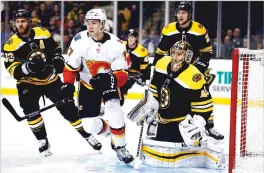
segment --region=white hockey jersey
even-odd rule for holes
[[[80,72],[80,77],[81,81],[86,87],[90,87],[89,80],[95,75],[99,73],[107,73],[111,71],[127,70],[127,62],[125,58],[126,49],[122,42],[119,38],[114,35],[109,33],[105,33],[103,41],[97,42],[88,36],[87,29],[75,35],[71,42],[67,55],[66,69],[70,71],[76,71]]]

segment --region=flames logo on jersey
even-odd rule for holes
[[[107,70],[111,69],[111,65],[110,63],[105,61],[100,61],[88,60],[87,59],[86,64],[89,70],[91,75],[93,76],[97,74],[98,74],[98,73],[101,69],[103,70]]]
[[[169,106],[170,102],[170,92],[168,88],[167,87],[163,87],[161,88],[161,92],[160,96],[161,100],[160,105],[161,109],[165,109]]]

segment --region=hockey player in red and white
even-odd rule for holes
[[[67,54],[68,61],[63,74],[65,83],[72,85],[75,81],[78,72],[80,75],[80,80],[79,95],[78,99],[79,103],[79,116],[83,119],[84,128],[94,133],[106,135],[111,135],[111,146],[116,152],[119,159],[125,163],[129,163],[133,161],[133,156],[129,153],[125,147],[125,132],[124,113],[121,108],[118,88],[122,86],[126,83],[128,76],[127,71],[127,63],[125,59],[126,50],[121,40],[114,35],[104,31],[107,18],[103,9],[93,9],[88,11],[85,17],[87,24],[87,30],[81,32],[75,35],[71,43]],[[107,121],[99,118],[101,103],[102,99],[105,106],[105,117],[107,117]],[[92,119],[91,117],[96,117],[91,124]]]
[[[149,86],[148,92],[143,100],[128,114],[128,118],[140,124],[145,121],[148,125],[154,118],[157,122],[157,126],[149,126],[148,131],[151,131],[152,136],[148,136],[143,140],[141,149],[142,163],[156,167],[193,167],[203,167],[211,169],[221,169],[225,168],[225,160],[223,150],[223,140],[216,140],[207,133],[205,128],[207,119],[212,115],[213,109],[213,103],[212,98],[206,87],[206,81],[204,76],[195,66],[190,63],[193,56],[193,52],[189,43],[182,41],[177,41],[170,50],[170,56],[164,56],[156,63],[153,77]]]

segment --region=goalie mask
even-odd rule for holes
[[[172,59],[171,62],[171,70],[174,72],[178,71],[181,67],[183,62],[190,63],[192,59],[193,55],[193,52],[191,47],[189,43],[185,41],[182,40],[177,42],[171,47],[170,51],[170,55]]]

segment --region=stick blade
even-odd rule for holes
[[[6,108],[13,116],[17,121],[21,121],[24,119],[20,117],[15,110],[8,100],[5,98],[3,98],[2,101],[3,104]]]

